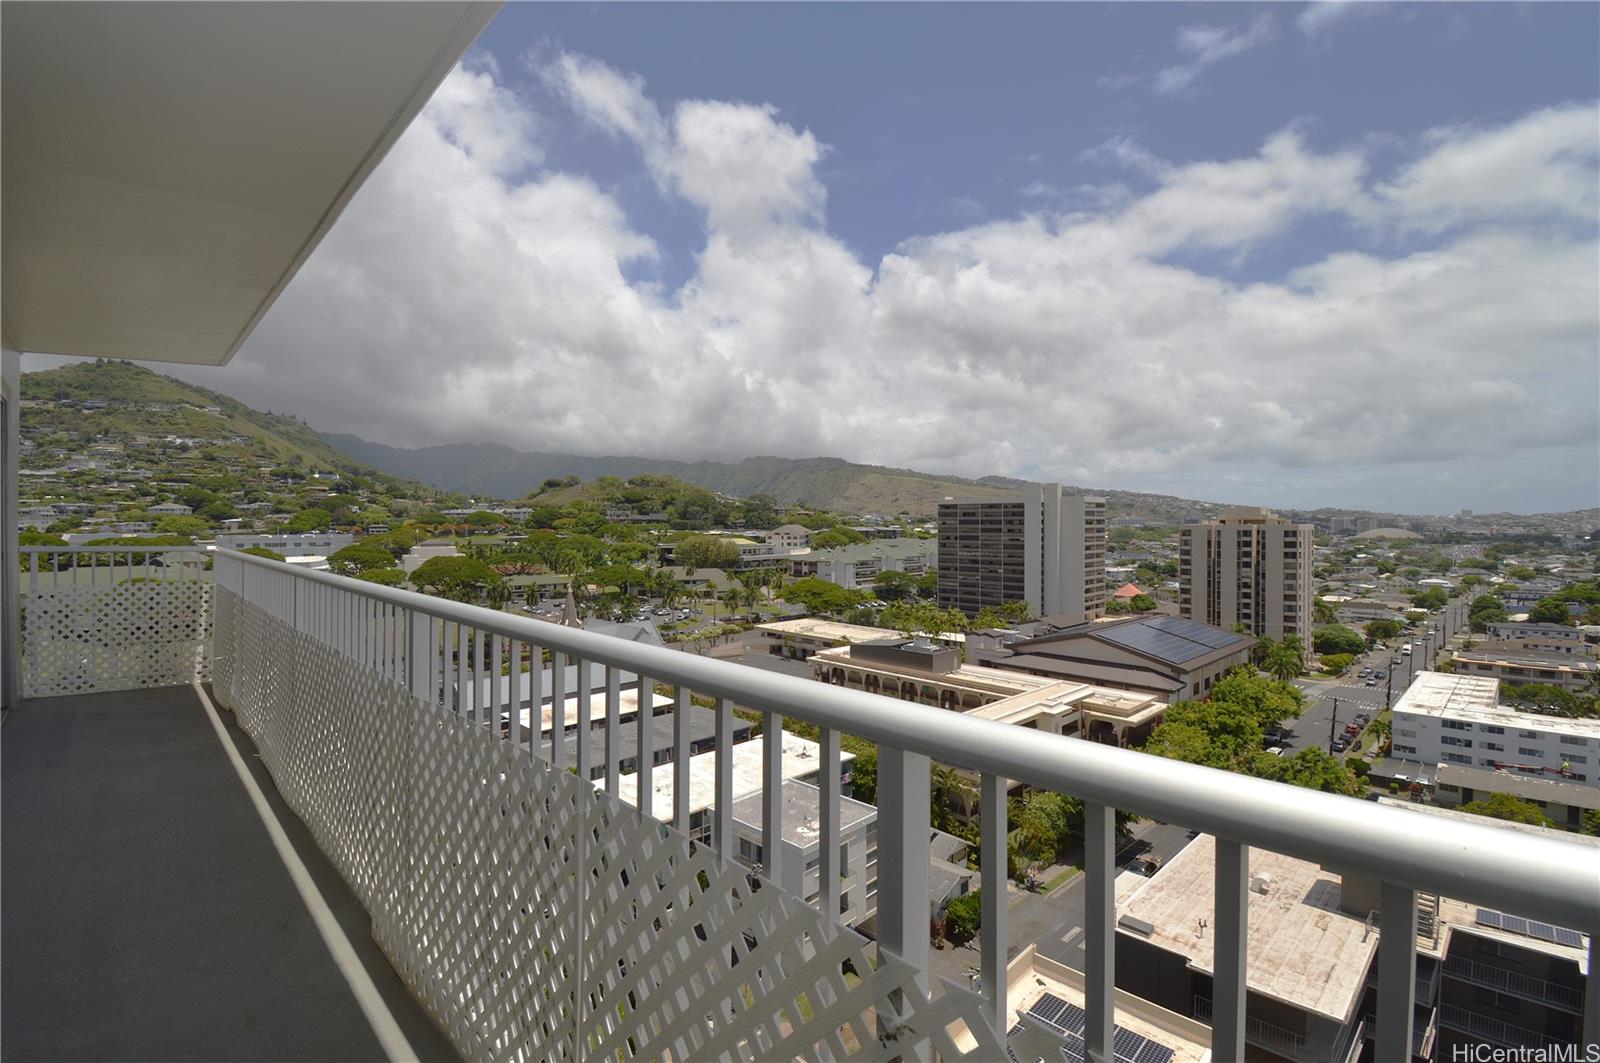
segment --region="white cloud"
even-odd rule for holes
[[[1315,0],[1306,5],[1296,20],[1297,27],[1306,37],[1315,37],[1333,26],[1352,18],[1363,17],[1381,12],[1386,5],[1376,0]]]
[[[1234,57],[1271,40],[1275,31],[1271,14],[1263,13],[1246,25],[1227,27],[1196,25],[1180,29],[1175,42],[1177,49],[1187,57],[1185,62],[1164,68],[1157,73],[1153,82],[1153,89],[1157,94],[1170,95],[1187,91],[1206,69],[1223,60]]]
[[[1502,504],[1547,509],[1595,503],[1600,377],[1592,105],[1536,113],[1498,128],[1437,131],[1400,173],[1375,180],[1364,146],[1318,152],[1293,128],[1274,135],[1250,156],[1144,169],[1147,191],[1038,187],[1029,214],[917,235],[877,263],[863,262],[825,228],[824,145],[765,106],[704,100],[658,106],[638,80],[579,57],[560,57],[556,84],[585,118],[638,146],[645,171],[704,215],[706,238],[689,281],[673,292],[629,278],[658,254],[610,196],[582,175],[534,170],[541,121],[491,70],[462,69],[405,135],[228,370],[184,372],[259,405],[303,414],[317,427],[405,445],[493,439],[518,448],[699,458],[821,454],[970,475],[997,473],[1283,504],[1361,502],[1423,509],[1444,469],[1474,467]],[[1276,282],[1242,284],[1172,260],[1177,253],[1246,254],[1314,217],[1353,220],[1381,234],[1394,253],[1336,249]],[[1436,508],[1491,508],[1491,498],[1453,494]]]
[[[1600,126],[1593,105],[1573,105],[1538,111],[1508,126],[1485,129],[1446,129],[1434,131],[1428,138],[1427,152],[1377,191],[1384,210],[1405,226],[1432,233],[1469,223],[1550,220],[1592,224],[1600,219]]]

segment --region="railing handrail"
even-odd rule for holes
[[[1488,822],[1476,823],[1389,807],[1012,725],[661,647],[645,645],[455,601],[302,568],[220,547],[215,555],[409,610],[737,702],[952,764],[1203,831],[1225,839],[1493,908],[1527,913],[1588,930],[1600,929],[1596,884],[1600,882],[1600,847],[1524,833]]]
[[[152,545],[144,544],[114,545],[110,544],[82,545],[67,544],[62,546],[50,545],[36,545],[18,546],[19,554],[39,554],[116,553],[192,552],[209,554],[214,552],[211,546],[199,544]]]

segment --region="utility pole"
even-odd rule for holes
[[[1333,747],[1335,739],[1337,725],[1338,703],[1338,698],[1333,696],[1332,703],[1332,715],[1330,721],[1330,728],[1328,750],[1330,756],[1334,755]]]
[[[1386,709],[1392,708],[1392,682],[1394,670],[1392,665],[1385,671],[1386,682],[1385,705]]]

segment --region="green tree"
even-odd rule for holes
[[[469,557],[435,557],[423,562],[411,576],[411,581],[418,587],[442,597],[469,602],[487,598],[490,588],[502,582],[499,576],[485,562]]]
[[[1384,640],[1399,637],[1402,632],[1402,625],[1396,620],[1379,619],[1367,622],[1364,629],[1367,638],[1371,643],[1375,644]]]
[[[1304,673],[1304,653],[1299,638],[1294,635],[1289,635],[1270,649],[1264,663],[1265,670],[1275,678],[1281,681],[1287,681]]]
[[[394,554],[380,544],[362,540],[348,544],[327,557],[329,570],[337,575],[354,576],[366,570],[395,568],[397,564]]]
[[[936,636],[947,633],[964,632],[970,622],[959,610],[939,608],[931,603],[918,602],[896,604],[884,609],[879,616],[879,624],[898,630],[908,638],[924,635]]]
[[[1157,602],[1148,594],[1140,593],[1132,598],[1129,603],[1130,609],[1134,612],[1139,613],[1152,611],[1157,608]]]
[[[1343,653],[1321,654],[1321,664],[1324,672],[1330,675],[1337,675],[1342,673],[1350,667],[1356,659],[1354,655]]]
[[[806,577],[789,584],[783,591],[783,600],[802,606],[811,613],[828,614],[840,613],[859,606],[871,599],[865,592],[849,589],[815,577]]]
[[[1529,610],[1528,621],[1535,623],[1570,625],[1572,621],[1566,602],[1551,598],[1547,598],[1538,602]]]
[[[1460,811],[1511,822],[1548,827],[1554,826],[1533,803],[1502,792],[1494,792],[1484,799],[1459,805]]]
[[[367,569],[356,573],[355,578],[365,581],[387,586],[399,586],[407,581],[407,576],[403,571],[397,568],[389,568],[387,569]]]
[[[878,575],[874,583],[874,592],[881,599],[891,602],[898,601],[915,596],[917,592],[918,577],[910,573],[896,570],[884,570]]]
[[[1366,640],[1360,633],[1348,627],[1336,624],[1317,628],[1314,633],[1313,644],[1318,654],[1342,654],[1359,655],[1366,650]]]
[[[1359,795],[1365,788],[1346,761],[1330,755],[1320,748],[1308,747],[1288,757],[1271,756],[1265,753],[1254,753],[1251,774],[1305,788],[1352,796]]]
[[[1503,602],[1497,595],[1487,594],[1475,598],[1469,606],[1469,623],[1474,632],[1486,632],[1490,624],[1505,622],[1509,618]]]
[[[689,575],[700,569],[732,569],[738,562],[740,557],[739,546],[725,538],[705,535],[690,535],[679,541],[674,550],[674,560],[685,568]]]
[[[1442,588],[1429,588],[1428,590],[1416,592],[1410,596],[1413,605],[1418,608],[1431,611],[1441,609],[1448,603],[1448,596]]]
[[[946,935],[952,943],[960,945],[974,938],[981,928],[981,890],[975,889],[950,901],[946,908]]]
[[[307,532],[325,530],[330,526],[332,518],[330,513],[324,509],[314,507],[301,510],[293,515],[283,526],[284,531],[291,533],[303,533]]]
[[[1329,625],[1337,623],[1337,611],[1334,605],[1324,600],[1320,595],[1313,599],[1313,623],[1320,625]]]
[[[864,543],[869,540],[866,536],[847,527],[838,526],[812,536],[810,544],[813,549],[828,549]]]
[[[201,518],[190,516],[171,515],[160,518],[154,525],[154,529],[158,534],[167,535],[195,536],[207,533],[210,528],[209,522]]]

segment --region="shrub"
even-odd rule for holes
[[[981,890],[975,890],[949,901],[946,913],[946,933],[949,940],[956,944],[961,944],[973,938],[979,932],[981,921]]]

